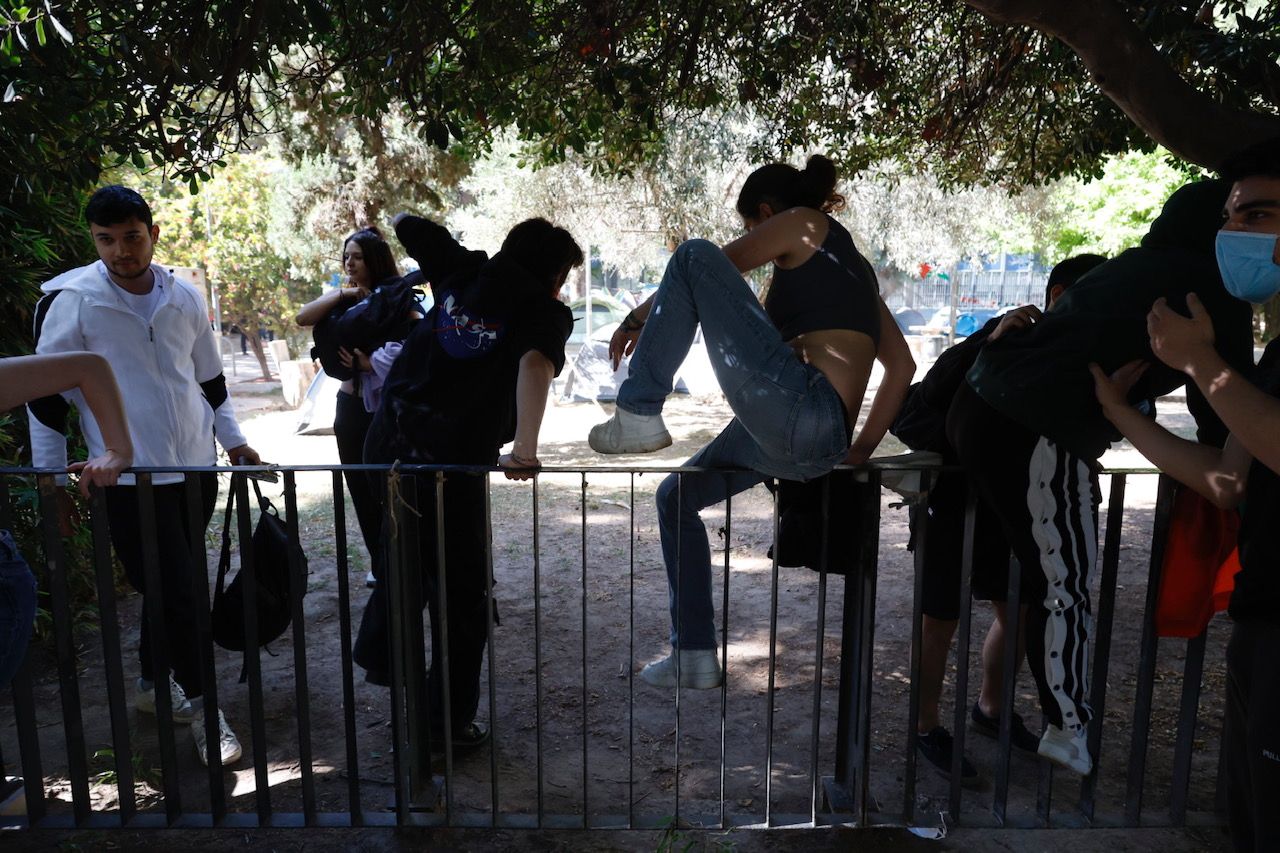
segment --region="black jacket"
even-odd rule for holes
[[[441,225],[418,217],[405,217],[397,226],[397,236],[430,282],[435,304],[425,319],[415,324],[385,381],[382,401],[369,434],[385,437],[381,447],[366,446],[366,462],[400,461],[446,464],[495,464],[499,448],[515,436],[515,390],[521,356],[534,349],[550,359],[558,375],[564,364],[564,345],[572,328],[572,313],[535,277],[509,257],[464,249]]]
[[[1252,369],[1252,306],[1226,293],[1215,262],[1214,245],[1229,184],[1222,181],[1204,181],[1180,187],[1167,201],[1138,248],[1129,249],[1083,276],[1035,326],[985,344],[967,378],[972,386],[994,409],[1085,458],[1098,458],[1119,435],[1101,413],[1088,364],[1095,361],[1108,373],[1135,359],[1146,359],[1152,365],[1132,391],[1130,400],[1154,399],[1188,383],[1186,376],[1163,365],[1151,352],[1145,319],[1156,299],[1164,296],[1175,310],[1186,312],[1186,293],[1195,292],[1212,318],[1218,351],[1230,365],[1247,373]],[[1200,440],[1221,446],[1227,432],[1193,384],[1187,385],[1188,406],[1197,423]]]

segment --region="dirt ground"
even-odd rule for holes
[[[502,624],[494,634],[494,693],[484,692],[479,717],[493,723],[495,749],[455,760],[450,805],[453,813],[587,815],[594,826],[668,818],[718,822],[721,797],[730,820],[806,822],[814,803],[814,780],[833,774],[843,579],[830,579],[819,611],[819,576],[805,569],[778,570],[775,635],[771,636],[772,566],[766,555],[772,536],[772,501],[762,486],[734,499],[726,542],[723,506],[703,514],[712,538],[718,612],[728,560],[728,691],[681,692],[678,713],[672,695],[633,678],[640,665],[667,652],[667,596],[652,495],[660,474],[545,474],[539,479],[536,583],[531,485],[491,478],[496,594]],[[363,810],[384,813],[393,789],[387,690],[354,680],[357,767],[348,766],[342,704],[338,594],[328,473],[298,475],[300,528],[310,563],[305,632],[317,809],[347,813],[349,774],[359,775]],[[882,501],[873,680],[871,790],[882,822],[903,822],[905,739],[909,685],[913,572],[904,510]],[[1155,483],[1153,476],[1132,476],[1128,491],[1098,789],[1099,822],[1110,825],[1123,811]],[[292,643],[287,634],[262,657],[267,743],[251,743],[248,686],[239,684],[240,656],[218,650],[220,701],[244,745],[245,758],[223,776],[231,811],[256,809],[253,759],[265,752],[273,812],[302,811]],[[678,465],[728,421],[728,409],[719,398],[672,397],[666,412],[676,445],[652,456],[602,460],[586,447],[586,431],[605,414],[597,404],[549,405],[541,459],[548,466],[596,466],[603,461],[649,468]],[[276,384],[244,381],[232,388],[249,441],[272,463],[336,464],[333,437],[293,435],[294,412],[282,410]],[[1165,821],[1186,642],[1164,641],[1159,650],[1144,799],[1149,822]],[[1224,671],[1225,621],[1221,616],[1210,628],[1191,775],[1190,811],[1212,812]],[[91,792],[95,809],[113,809],[118,799],[105,749],[110,740],[100,638],[90,633],[79,638],[82,711],[95,780]],[[49,653],[40,652],[36,693],[44,770],[54,813],[71,811],[57,675]],[[161,809],[156,721],[129,710],[141,808]],[[996,751],[993,741],[970,736],[965,751],[983,773],[984,785],[964,794],[962,821],[989,826]],[[208,812],[207,778],[182,726],[176,734],[184,811]],[[1009,809],[1011,820],[1034,823],[1041,764],[1014,754]],[[925,766],[921,768],[910,823],[936,827],[947,804],[948,784]],[[127,684],[135,677],[139,596],[129,594],[120,603]],[[1052,788],[1055,820],[1078,824],[1079,783],[1059,775]],[[350,613],[358,621],[365,599],[366,555],[355,545],[349,550]],[[985,605],[975,604],[967,708],[977,694],[979,647],[990,617]],[[1035,731],[1040,721],[1032,684],[1025,672],[1018,682],[1017,706]],[[18,752],[11,710],[0,711],[0,749],[13,764]],[[1176,402],[1162,406],[1162,420],[1185,431],[1186,417]],[[208,531],[209,570],[216,571],[219,517]],[[1116,467],[1139,464],[1133,452],[1120,450],[1103,461]],[[1210,832],[1189,849],[1216,849],[1218,837]],[[350,507],[348,541],[360,542]],[[540,703],[535,668],[535,648],[541,659]],[[823,674],[814,679],[820,643]],[[881,455],[902,450],[887,440]],[[778,665],[768,668],[772,644]],[[774,688],[770,729],[770,677]]]

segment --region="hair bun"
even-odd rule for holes
[[[811,193],[814,203],[811,205],[828,213],[843,208],[844,198],[835,192],[838,176],[834,163],[826,155],[814,154],[809,157],[801,174],[802,180]]]

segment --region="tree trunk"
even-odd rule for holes
[[[252,333],[246,336],[249,345],[253,353],[258,360],[263,379],[268,380],[272,379],[267,358],[265,352],[265,348],[262,335],[264,330],[262,327],[256,327]]]
[[[1119,5],[1109,0],[963,0],[969,6],[998,23],[1028,26],[1062,41],[1078,55],[1099,87],[1145,134],[1184,159],[1207,168],[1217,168],[1227,156],[1249,144],[1280,135],[1280,116],[1227,108],[1187,83],[1160,55],[1154,46]]]

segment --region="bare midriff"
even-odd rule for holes
[[[828,379],[843,402],[850,426],[856,424],[873,363],[876,356],[876,346],[871,337],[862,332],[844,329],[826,329],[801,334],[787,341],[803,362],[813,365]]]

